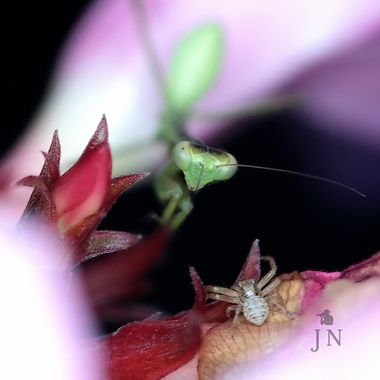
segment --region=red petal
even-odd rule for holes
[[[146,172],[141,173],[137,173],[125,176],[117,177],[112,179],[111,182],[110,189],[105,202],[105,210],[108,211],[125,190],[126,190],[130,187],[147,176],[150,173]]]
[[[96,131],[82,155],[76,164],[58,179],[54,185],[52,196],[56,207],[59,220],[59,226],[61,231],[66,231],[89,216],[97,213],[102,209],[110,186],[111,168],[111,159],[110,150],[108,142],[108,132],[105,118],[103,117]]]
[[[106,348],[110,354],[106,360],[109,370],[109,375],[111,380],[134,380],[138,379],[145,380],[154,380],[159,379],[175,370],[190,361],[197,352],[201,343],[201,332],[199,319],[195,313],[191,312],[187,312],[166,320],[135,322],[127,325],[121,328],[112,335],[105,339]]]
[[[140,240],[141,236],[125,232],[117,231],[95,231],[90,237],[86,247],[80,257],[80,262],[93,258],[100,255],[125,250],[129,248]]]

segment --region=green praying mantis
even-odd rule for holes
[[[162,217],[162,222],[170,226],[174,229],[178,228],[186,218],[192,210],[193,206],[191,192],[195,192],[212,183],[227,180],[233,176],[237,169],[237,161],[231,154],[187,141],[181,141],[175,144],[172,153],[172,162],[169,163],[160,174],[155,182],[155,191],[162,203],[167,205]]]
[[[213,84],[220,70],[223,57],[223,26],[213,23],[207,23],[197,27],[188,34],[178,45],[174,52],[166,75],[162,72],[149,31],[148,24],[142,1],[138,0],[132,0],[142,44],[164,104],[159,131],[157,139],[163,142],[167,147],[171,160],[158,175],[154,184],[155,193],[165,208],[160,221],[175,230],[182,224],[193,208],[192,193],[201,189],[210,184],[228,180],[233,177],[239,167],[250,168],[291,174],[319,180],[341,186],[354,192],[361,196],[365,195],[345,184],[318,176],[289,170],[253,165],[239,164],[233,155],[229,153],[198,144],[187,140],[184,131],[186,123],[194,114],[194,106],[210,88]],[[284,108],[299,101],[299,97],[285,96],[267,102],[258,107],[250,107],[239,110],[233,110],[222,115],[224,121],[233,119],[242,115],[266,112]]]
[[[172,162],[167,165],[156,184],[156,191],[159,197],[167,205],[161,221],[170,225],[174,229],[178,228],[190,213],[193,207],[191,199],[191,193],[199,190],[211,184],[228,180],[235,175],[238,167],[249,168],[260,170],[271,171],[300,176],[325,182],[339,186],[351,191],[362,197],[366,195],[343,183],[334,180],[319,176],[290,170],[255,165],[239,164],[234,156],[229,153],[188,141],[181,141],[174,146],[172,153]],[[180,172],[182,173],[185,183],[182,178]]]

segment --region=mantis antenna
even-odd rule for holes
[[[219,165],[216,167],[228,166],[232,166],[246,168],[251,168],[259,170],[276,172],[281,173],[293,175],[307,178],[317,180],[335,185],[339,186],[348,190],[364,198],[367,196],[356,189],[341,182],[330,179],[320,176],[296,171],[277,168],[268,167],[256,165],[242,164],[236,164],[232,163],[230,164],[225,164]]]
[[[366,197],[366,195],[352,187],[340,182],[316,175],[290,170],[261,166],[257,165],[239,164],[233,155],[229,153],[187,141],[181,141],[174,146],[173,151],[173,159],[178,168],[183,172],[188,188],[192,191],[196,191],[209,184],[230,179],[236,172],[238,167],[283,173],[299,176],[324,182],[336,185],[346,189],[362,197]]]

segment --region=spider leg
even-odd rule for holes
[[[277,271],[277,267],[275,262],[273,258],[268,256],[265,256],[261,257],[261,260],[265,260],[269,262],[270,267],[270,271],[264,276],[263,276],[257,284],[258,289],[261,290],[275,275]]]
[[[238,293],[234,290],[227,288],[217,286],[209,285],[207,286],[205,286],[205,288],[208,294],[214,294],[212,293],[225,295],[231,297],[238,297]]]
[[[295,313],[290,312],[286,309],[283,298],[277,293],[275,293],[265,297],[264,297],[266,301],[276,308],[279,312],[286,316],[288,319],[293,320],[296,318],[297,314]]]
[[[273,291],[273,289],[274,289],[280,285],[281,281],[279,278],[276,278],[264,288],[261,291],[261,296],[264,297],[269,294],[269,293]]]
[[[229,319],[231,319],[230,317],[231,311],[234,311],[234,316],[232,320],[232,324],[235,326],[236,326],[239,320],[239,315],[241,314],[242,310],[242,306],[240,305],[231,305],[233,306],[229,306],[226,310],[226,314]]]
[[[233,297],[221,294],[215,293],[207,293],[207,299],[219,301],[222,301],[230,303],[235,304],[239,301],[238,300],[236,297]]]

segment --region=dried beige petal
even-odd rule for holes
[[[283,314],[272,307],[268,319],[262,326],[256,326],[248,322],[242,317],[237,325],[233,325],[230,321],[220,324],[209,330],[205,335],[199,354],[198,372],[200,380],[205,380],[214,379],[232,365],[254,360],[262,356],[271,352],[280,345],[291,333],[297,323],[297,319],[291,320]],[[303,298],[304,291],[302,278],[299,274],[294,273],[282,277],[282,282],[276,292],[283,298],[283,304],[288,311],[292,313],[296,313],[300,310]]]

